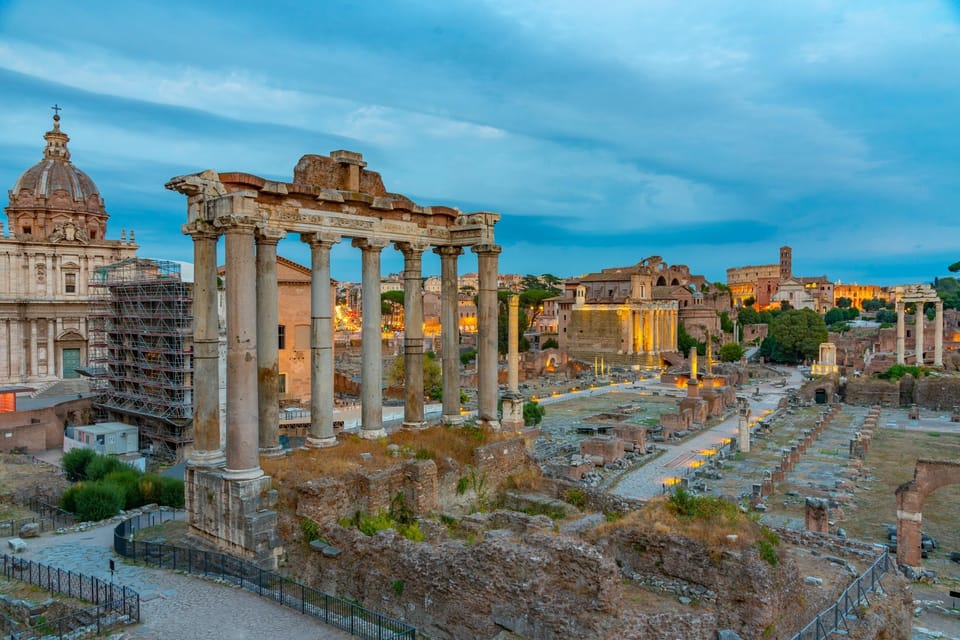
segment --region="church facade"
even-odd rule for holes
[[[77,369],[87,364],[88,322],[91,298],[89,283],[98,268],[136,256],[135,234],[122,232],[119,240],[107,240],[108,215],[98,189],[90,177],[71,162],[68,147],[69,138],[60,128],[60,115],[54,115],[53,129],[43,135],[46,142],[42,160],[25,171],[8,192],[7,231],[0,226],[0,384],[33,384],[78,376]]]

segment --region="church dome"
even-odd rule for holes
[[[98,189],[92,179],[70,161],[70,155],[67,145],[69,137],[60,130],[59,115],[54,115],[54,128],[45,134],[46,146],[43,160],[26,170],[14,184],[9,193],[9,208],[39,208],[54,209],[59,211],[105,215],[104,205]]]

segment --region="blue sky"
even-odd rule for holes
[[[751,2],[612,0],[591,3],[563,0],[246,2],[0,1],[0,185],[8,190],[21,172],[40,159],[54,103],[60,104],[74,162],[96,180],[111,215],[108,237],[133,227],[143,256],[191,261],[192,244],[179,230],[186,214],[184,197],[162,189],[169,177],[210,168],[288,180],[300,155],[344,148],[360,152],[389,188],[418,202],[500,212],[501,271],[569,276],[658,256],[720,281],[726,267],[777,262],[779,245],[793,246],[795,273],[851,282],[887,284],[931,281],[960,257],[960,2],[804,1]],[[343,243],[334,250],[333,278],[359,280],[360,254]],[[308,252],[298,240],[284,240],[280,254],[307,264]],[[384,250],[383,273],[401,270],[399,252]],[[424,273],[439,273],[439,262],[434,255],[425,259]],[[461,272],[476,270],[474,256],[461,259]]]

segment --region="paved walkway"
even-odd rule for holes
[[[125,638],[140,640],[260,640],[274,638],[286,640],[347,640],[352,636],[278,604],[238,588],[168,571],[133,565],[115,556],[112,551],[114,524],[82,532],[62,535],[48,534],[27,540],[27,549],[21,556],[42,563],[110,581],[109,558],[117,558],[114,583],[136,589],[141,594],[141,624],[125,630]]]
[[[707,429],[677,444],[657,443],[657,446],[668,450],[656,459],[623,475],[609,491],[626,498],[649,499],[661,494],[668,479],[682,475],[693,461],[704,458],[700,451],[714,448],[720,445],[725,438],[738,437],[738,415],[733,415],[715,426]],[[796,369],[784,369],[784,375],[788,377],[788,384],[784,387],[773,386],[774,381],[753,385],[759,387],[761,397],[759,401],[750,395],[751,412],[754,416],[762,415],[764,411],[775,409],[789,387],[799,388],[804,378]]]

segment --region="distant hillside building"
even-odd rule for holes
[[[120,240],[106,240],[108,215],[98,189],[90,177],[71,162],[67,145],[69,138],[60,128],[60,117],[55,115],[52,129],[43,136],[46,142],[42,160],[24,172],[8,192],[9,202],[5,210],[8,220],[8,235],[0,228],[0,384],[33,383],[78,377],[77,368],[87,364],[89,293],[88,283],[97,268],[136,256],[133,230],[127,239],[123,230]]]

